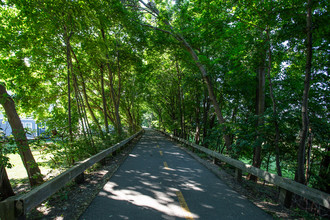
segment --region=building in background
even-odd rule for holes
[[[26,135],[28,139],[33,139],[41,134],[45,132],[45,126],[41,126],[41,124],[36,122],[33,118],[21,118],[21,122],[24,128],[27,130]],[[12,131],[11,127],[9,123],[0,112],[0,132],[2,132],[4,136],[8,136],[12,135]]]

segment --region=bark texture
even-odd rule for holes
[[[302,125],[299,136],[299,142],[297,163],[296,181],[300,183],[305,184],[305,172],[304,174],[305,168],[305,151],[306,151],[305,147],[308,134],[309,119],[308,116],[308,99],[310,87],[311,74],[312,62],[312,6],[312,0],[308,0],[307,17],[306,21],[307,21],[306,31],[307,33],[307,49],[306,64],[305,75],[304,88],[302,100],[301,114],[302,118]]]
[[[256,103],[256,113],[258,117],[256,128],[256,134],[257,132],[256,139],[256,145],[254,149],[253,156],[253,164],[251,164],[255,167],[260,168],[262,160],[261,157],[262,145],[262,141],[260,140],[261,136],[260,132],[264,123],[263,114],[264,114],[265,104],[265,74],[264,63],[264,59],[263,57],[263,62],[260,63],[257,73],[257,82]],[[258,178],[255,176],[250,174],[248,178],[249,179],[253,181],[257,181]]]
[[[28,143],[24,129],[20,119],[17,113],[16,108],[14,102],[7,92],[5,87],[0,84],[0,102],[4,109],[8,119],[8,121],[12,129],[12,133],[20,153],[20,155],[27,172],[29,180],[31,186],[37,185],[43,182],[42,176],[39,167],[35,161],[30,149]]]

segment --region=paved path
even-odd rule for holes
[[[206,168],[157,132],[147,129],[144,135],[126,160],[116,172],[114,175],[95,198],[80,219],[130,219],[134,220],[147,219],[153,220],[160,219],[208,219],[212,220],[219,219],[273,219],[267,214],[252,203],[231,189]]]

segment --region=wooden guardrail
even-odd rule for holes
[[[181,138],[177,137],[162,131],[160,132],[174,140],[178,141],[187,145],[193,148],[203,152],[228,164],[235,167],[235,176],[238,181],[241,181],[242,175],[242,171],[249,173],[275,185],[280,188],[280,195],[279,197],[280,201],[284,206],[289,207],[291,203],[292,192],[293,193],[300,196],[312,201],[326,208],[330,209],[330,194],[311,188],[287,178],[282,177],[257,168],[226,156],[222,154],[213,151],[206,148],[190,142]]]
[[[142,130],[128,138],[118,143],[111,147],[106,149],[91,157],[83,161],[79,162],[74,166],[54,178],[35,188],[26,194],[14,196],[0,202],[0,220],[9,220],[22,218],[24,216],[33,208],[41,203],[63,187],[70,181],[75,178],[82,175],[85,170],[103,159],[110,154],[116,151],[124,146],[130,142],[136,137],[141,134],[145,130]]]

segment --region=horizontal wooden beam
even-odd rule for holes
[[[9,198],[1,202],[0,203],[0,208],[1,212],[7,210],[7,212],[13,213],[12,207],[16,207],[14,211],[16,217],[4,216],[0,212],[0,219],[14,219],[18,216],[22,216],[24,215],[33,208],[41,203],[59,190],[63,187],[70,181],[76,177],[84,172],[85,170],[106,157],[110,154],[121,148],[127,144],[144,131],[145,130],[141,130],[127,139],[124,140],[114,145],[83,161],[79,162],[74,166],[57,176],[41,185],[35,188],[29,192],[23,195],[15,196],[15,199]]]
[[[233,159],[224,155],[206,148],[190,142],[181,138],[172,135],[162,131],[159,131],[173,139],[199,150],[232,166],[236,168],[240,169],[245,172],[247,172],[275,185],[281,188],[303,197],[329,209],[330,207],[330,194],[311,188],[287,178],[282,177],[257,168],[250,165],[244,163],[238,160]]]

